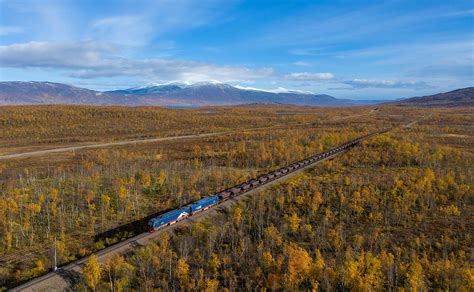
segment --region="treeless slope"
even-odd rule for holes
[[[436,107],[455,107],[470,106],[474,106],[474,87],[469,87],[467,88],[459,89],[449,92],[426,96],[414,97],[410,98],[400,101],[388,103],[389,105],[407,106]]]

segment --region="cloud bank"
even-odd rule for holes
[[[113,45],[107,43],[93,42],[76,42],[62,43],[40,42],[30,42],[26,43],[0,46],[1,67],[20,68],[53,68],[68,71],[67,75],[74,78],[87,79],[120,76],[139,76],[162,81],[173,80],[179,80],[189,82],[196,82],[210,80],[219,80],[225,82],[239,82],[272,76],[275,72],[270,68],[249,68],[241,66],[227,66],[194,61],[171,59],[136,59],[121,57],[114,54],[120,50]]]
[[[74,42],[36,42],[32,42],[6,45],[0,46],[1,67],[20,68],[49,68],[65,70],[67,76],[82,79],[90,79],[106,77],[127,76],[137,76],[160,81],[179,80],[185,82],[196,82],[210,80],[218,80],[224,82],[252,82],[257,79],[268,78],[278,80],[316,82],[335,79],[334,73],[326,73],[299,72],[284,74],[275,72],[272,68],[251,68],[243,66],[235,66],[221,65],[203,62],[165,58],[135,59],[120,56],[120,47],[111,43],[90,41]]]

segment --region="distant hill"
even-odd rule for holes
[[[433,107],[455,107],[470,106],[474,106],[474,87],[469,87],[467,88],[459,89],[449,92],[426,96],[414,97],[402,100],[395,102],[385,103],[389,105],[408,106]]]
[[[72,104],[95,105],[110,105],[126,103],[126,101],[121,95],[105,94],[101,92],[72,86],[58,83],[48,82],[18,82],[0,82],[0,105],[12,105],[35,104]]]
[[[130,88],[129,89],[101,92],[63,84],[48,82],[0,82],[0,105],[43,104],[68,104],[101,105],[150,106],[198,106],[221,105],[231,105],[255,103],[273,103],[318,106],[348,106],[374,104],[376,101],[359,101],[344,99],[338,99],[329,95],[317,94],[281,89],[276,92],[237,87],[222,83],[214,82],[207,82],[188,85],[179,83],[173,83],[160,85]]]

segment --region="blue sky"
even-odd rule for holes
[[[158,1],[28,0],[0,0],[0,77],[2,81],[22,80],[53,81],[99,90],[125,88],[147,84],[177,81],[190,83],[215,80],[239,86],[265,89],[286,88],[328,94],[341,98],[376,99],[407,97],[445,91],[474,85],[474,5],[472,1],[274,1],[203,0],[197,1],[175,0]]]

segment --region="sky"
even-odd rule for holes
[[[333,0],[311,1],[167,0],[113,0],[0,0],[0,81],[47,81],[64,83],[96,90],[120,89],[157,83],[218,81],[243,87],[271,90],[282,88],[327,94],[341,98],[366,99],[391,99],[431,94],[474,85],[474,1],[437,0],[425,1],[343,1]]]

